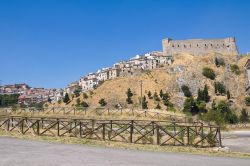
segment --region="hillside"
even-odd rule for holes
[[[89,98],[84,99],[82,94],[79,99],[88,103],[90,107],[99,107],[98,101],[102,98],[106,100],[108,108],[114,108],[119,102],[123,108],[139,108],[140,106],[139,101],[141,92],[140,83],[143,82],[142,91],[143,95],[147,96],[148,107],[152,109],[159,103],[153,99],[149,99],[147,95],[148,91],[151,91],[152,95],[156,92],[159,94],[161,89],[165,92],[170,93],[171,101],[177,109],[181,109],[185,98],[180,88],[183,84],[187,85],[194,96],[197,95],[198,88],[203,88],[205,84],[208,85],[209,89],[210,101],[226,99],[226,96],[217,96],[214,91],[214,81],[219,81],[223,83],[230,92],[232,97],[233,105],[238,108],[245,107],[244,100],[247,80],[244,69],[244,65],[248,57],[243,57],[238,60],[236,56],[213,54],[209,54],[205,56],[194,56],[186,54],[174,55],[174,61],[171,65],[149,71],[145,71],[139,76],[120,77],[116,79],[106,81],[94,90],[87,93]],[[202,75],[202,70],[205,66],[211,68],[215,71],[216,76],[216,80],[210,80]],[[130,87],[134,95],[132,98],[134,103],[129,106],[126,102],[126,91]],[[233,64],[237,64],[242,72],[239,76],[233,73],[229,66]],[[216,67],[215,62],[215,57],[219,58],[223,58],[225,62],[225,66]],[[74,106],[76,103],[76,97],[66,106]],[[65,106],[64,102],[60,104],[57,103],[52,106]],[[163,109],[167,109],[161,101],[160,104]],[[211,106],[211,102],[207,104]]]

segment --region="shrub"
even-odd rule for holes
[[[70,100],[68,93],[66,93],[63,99],[64,104],[65,103],[68,103]]]
[[[247,111],[245,110],[247,109],[242,109],[241,114],[239,120],[240,118],[240,122],[245,123],[245,122],[249,122],[249,116]]]
[[[220,82],[215,82],[214,85],[215,92],[217,95],[217,93],[222,95],[223,94],[227,93],[226,92],[226,87],[224,86],[225,85]]]
[[[160,99],[157,93],[158,92],[155,92],[153,97],[155,101],[160,101]]]
[[[152,99],[152,97],[153,99],[152,94],[150,90],[147,95],[149,99]]]
[[[85,107],[89,107],[88,103],[87,103],[84,101],[82,101],[81,104],[81,106],[87,108]]]
[[[101,105],[99,106],[103,106],[102,107],[106,105],[107,105],[107,103],[104,98],[101,98],[98,103]]]
[[[80,95],[81,90],[82,89],[78,88],[73,91],[75,92],[73,92],[76,97],[79,97]]]
[[[239,66],[235,64],[231,65],[230,64],[230,68],[233,73],[237,75],[240,75],[241,73]]]
[[[192,93],[190,91],[188,86],[187,85],[183,85],[182,84],[181,89],[184,94],[184,96],[189,97],[193,96],[192,95]]]
[[[161,107],[159,103],[158,103],[156,107],[154,108],[157,109],[161,109]]]
[[[88,95],[85,93],[83,93],[83,98],[86,99],[88,98]]]
[[[206,67],[204,67],[202,72],[203,76],[204,76],[212,80],[214,80],[216,76],[214,70],[210,68]]]
[[[215,64],[217,67],[224,66],[225,66],[225,63],[223,58],[217,58],[216,56],[215,60]]]
[[[217,123],[215,124],[222,125],[226,123],[234,124],[238,122],[238,118],[234,111],[230,109],[229,104],[229,103],[223,100],[219,102],[218,105],[214,105],[208,112],[202,115],[202,119],[208,121],[213,121]]]
[[[245,97],[245,102],[246,106],[250,106],[250,96],[246,96],[248,97]]]

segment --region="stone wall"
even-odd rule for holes
[[[205,55],[209,53],[218,53],[226,55],[238,55],[238,52],[235,40],[235,38],[231,37],[223,39],[199,39],[179,40],[173,40],[169,38],[165,39],[163,39],[162,43],[163,47],[163,51],[164,55],[172,55],[176,54],[187,53],[193,55]]]

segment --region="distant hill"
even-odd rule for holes
[[[198,88],[204,88],[205,83],[209,88],[209,94],[211,98],[207,106],[211,106],[212,100],[219,101],[228,98],[225,96],[215,94],[214,86],[214,82],[218,81],[224,84],[231,95],[231,102],[233,107],[238,108],[245,107],[244,98],[245,100],[245,91],[247,80],[244,68],[244,64],[250,56],[244,56],[240,58],[232,55],[223,55],[214,53],[203,56],[194,56],[186,54],[176,55],[175,54],[173,64],[149,71],[144,71],[141,75],[137,76],[120,77],[116,79],[106,81],[95,89],[95,90],[87,92],[88,98],[84,99],[82,94],[79,96],[80,100],[88,103],[90,107],[99,107],[98,101],[103,97],[107,103],[106,107],[113,108],[119,103],[124,108],[140,108],[139,100],[141,95],[140,80],[143,84],[142,89],[143,96],[145,95],[148,102],[148,107],[154,109],[158,104],[164,109],[168,109],[164,105],[162,101],[158,102],[153,99],[149,99],[148,94],[149,90],[154,96],[155,91],[159,95],[160,89],[164,92],[168,92],[170,96],[170,100],[176,109],[182,109],[184,101],[186,97],[182,94],[181,85],[187,85],[195,98],[197,95]],[[216,75],[215,80],[211,80],[202,75],[202,71],[204,67],[208,67],[214,70]],[[126,104],[126,92],[129,87],[132,91],[133,95],[133,104]],[[231,71],[231,65],[238,65],[240,69],[241,73],[238,75]],[[225,65],[218,67],[215,64],[215,58],[224,59]],[[77,98],[73,98],[66,106],[72,106],[76,105]],[[60,104],[57,103],[52,106],[65,106],[64,102]]]

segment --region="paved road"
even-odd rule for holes
[[[243,152],[250,153],[250,131],[231,131],[233,132],[223,133],[222,134],[222,138],[223,146],[225,146],[229,147],[231,151],[239,152]]]
[[[179,166],[192,166],[196,165],[209,166],[213,165],[228,166],[249,166],[250,159],[229,158],[225,157],[215,157],[198,155],[184,154],[166,153],[148,152],[125,150],[117,149],[103,148],[91,147],[83,145],[71,145],[25,140],[15,139],[17,138],[0,137],[0,166],[78,166],[82,165],[87,166],[146,166],[160,166],[164,165]]]

